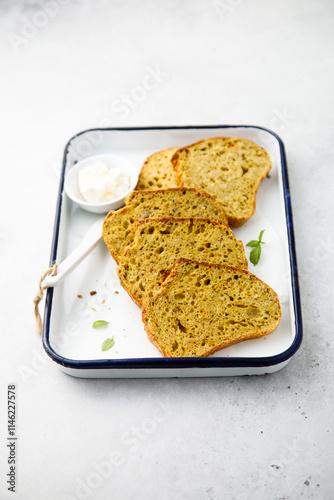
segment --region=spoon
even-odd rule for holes
[[[48,287],[54,287],[61,283],[79,263],[83,261],[100,242],[102,239],[102,225],[105,217],[102,217],[97,220],[88,230],[85,234],[81,243],[57,266],[57,275],[49,275],[45,277],[43,284]]]
[[[60,284],[77,265],[85,259],[91,252],[102,240],[102,226],[106,215],[109,211],[118,209],[124,205],[124,198],[134,190],[138,180],[138,176],[132,164],[123,158],[115,155],[105,154],[89,157],[84,159],[75,164],[69,171],[65,178],[64,188],[68,197],[86,211],[103,214],[88,230],[84,236],[82,241],[61,263],[57,265],[57,275],[47,275],[42,283],[48,287],[54,287]],[[81,197],[78,186],[78,176],[79,170],[97,161],[102,161],[110,168],[121,168],[130,178],[130,185],[126,192],[120,197],[109,202],[95,203],[90,203],[86,201]]]

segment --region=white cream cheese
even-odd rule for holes
[[[81,169],[78,174],[78,187],[81,195],[86,202],[93,203],[108,202],[122,197],[130,187],[130,176],[118,168],[108,168],[104,162],[100,161],[95,161],[95,162]]]

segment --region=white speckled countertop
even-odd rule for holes
[[[333,108],[334,4],[330,0],[308,1],[179,0],[161,1],[54,0],[38,1],[1,0],[0,5],[1,110],[0,255],[1,274],[0,425],[0,499],[27,500],[119,499],[262,500],[332,499],[334,458],[334,374],[333,307],[334,117]],[[76,379],[62,373],[45,353],[35,330],[32,301],[41,275],[49,262],[60,167],[64,145],[74,134],[85,129],[104,126],[188,125],[192,124],[247,124],[263,126],[276,132],[285,143],[289,169],[304,328],[303,345],[287,366],[275,374],[265,376],[201,379],[101,380]],[[16,396],[15,493],[8,491],[10,444],[7,434],[7,385],[16,384]]]

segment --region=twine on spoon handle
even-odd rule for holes
[[[39,312],[39,304],[43,297],[44,291],[49,287],[47,286],[42,286],[42,284],[46,276],[50,274],[54,277],[57,273],[57,265],[55,262],[54,265],[46,270],[44,274],[41,277],[39,283],[39,288],[38,292],[33,301],[34,305],[34,311],[36,323],[36,332],[40,335],[42,334],[43,330],[43,325],[40,313]]]

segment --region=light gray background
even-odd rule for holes
[[[0,191],[1,326],[0,373],[0,497],[26,500],[87,498],[92,499],[290,500],[334,498],[333,487],[333,388],[334,360],[333,321],[333,169],[334,5],[332,1],[198,0],[148,1],[58,0],[39,2],[0,1],[1,70],[0,85],[1,114],[0,157],[1,172]],[[304,325],[304,344],[285,369],[270,376],[240,378],[151,380],[80,380],[64,375],[43,352],[40,338],[35,334],[32,302],[40,276],[48,265],[58,187],[59,170],[65,143],[80,130],[101,126],[185,125],[189,124],[249,124],[267,127],[278,133],[285,143],[289,168]],[[17,383],[18,423],[18,473],[16,494],[6,492],[7,383]],[[138,88],[151,70],[159,70],[159,83],[138,100]],[[137,98],[120,111],[119,101],[131,93]]]

